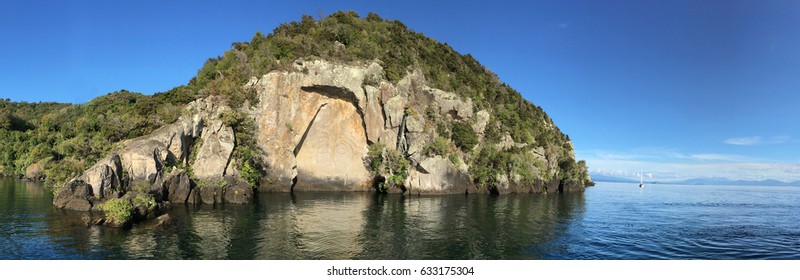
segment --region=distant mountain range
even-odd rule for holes
[[[633,183],[637,183],[640,181],[634,179],[618,177],[604,175],[598,174],[591,174],[591,177],[592,181],[599,182],[614,182]]]
[[[800,186],[800,181],[786,182],[772,179],[764,180],[733,180],[725,178],[719,178],[714,177],[710,178],[696,178],[678,181],[644,181],[647,183],[689,185],[730,185],[753,186]],[[591,177],[594,182],[610,182],[633,183],[638,183],[639,181],[634,179],[618,177],[596,174],[592,174]]]
[[[772,179],[762,180],[733,180],[725,178],[695,178],[686,180],[673,182],[663,182],[673,184],[692,185],[736,185],[759,186],[800,186],[800,181],[786,182]]]

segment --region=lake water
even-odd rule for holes
[[[169,212],[173,221],[172,225],[157,227],[152,223],[137,224],[130,231],[86,225],[90,214],[52,209],[50,195],[40,184],[0,178],[0,259],[800,259],[800,187],[702,186],[649,185],[642,189],[636,184],[601,183],[578,194],[520,195],[461,195],[409,197],[368,193],[286,193],[262,194],[255,205],[227,205],[215,208],[208,206],[176,206]]]

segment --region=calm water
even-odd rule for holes
[[[170,213],[173,225],[157,227],[151,223],[140,224],[128,231],[85,225],[90,214],[52,209],[51,196],[38,184],[0,178],[0,259],[453,259],[800,259],[800,188],[784,187],[698,186],[649,185],[642,190],[635,184],[601,183],[581,194],[542,195],[468,196],[461,195],[424,197],[380,196],[369,193],[327,193],[263,194],[256,205],[213,207],[175,207]]]

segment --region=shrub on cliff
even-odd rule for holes
[[[386,149],[384,145],[379,143],[375,143],[369,146],[368,156],[366,160],[372,174],[377,177],[379,182],[375,186],[378,191],[382,192],[386,192],[395,187],[402,187],[408,175],[408,170],[410,162],[399,152],[395,150]]]
[[[452,129],[452,139],[457,147],[463,151],[468,152],[478,143],[478,139],[476,134],[473,129],[470,125],[463,122],[454,122]]]
[[[123,227],[131,224],[133,215],[134,207],[130,200],[126,198],[115,198],[107,201],[99,207],[104,211],[105,215],[106,224],[110,226],[119,227]]]
[[[257,143],[255,135],[255,125],[252,120],[243,116],[237,111],[233,110],[223,111],[223,113],[220,117],[224,124],[231,127],[234,131],[236,142],[233,153],[234,164],[240,172],[240,176],[252,186],[259,186],[261,178],[265,175],[264,171],[264,164],[258,155],[261,151]]]
[[[425,155],[431,156],[440,155],[445,157],[450,155],[454,150],[451,145],[449,141],[443,137],[437,136],[423,151]]]

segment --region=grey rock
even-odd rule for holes
[[[150,134],[143,137],[148,139],[157,141],[163,144],[162,156],[165,162],[174,165],[184,164],[188,163],[190,150],[194,143],[194,138],[198,137],[202,131],[203,127],[202,115],[198,114],[181,116],[178,121],[172,124],[166,125],[156,130]]]
[[[166,188],[167,196],[167,200],[173,203],[188,203],[189,198],[192,190],[190,181],[187,174],[183,171],[179,171],[168,174],[165,178],[163,183],[163,187]]]
[[[94,195],[101,199],[111,195],[113,193],[122,189],[121,177],[122,169],[120,158],[117,154],[113,154],[99,161],[83,173],[82,179],[91,186]]]
[[[75,185],[74,186],[73,192],[73,196],[77,198],[88,198],[93,196],[93,189],[89,185],[84,182],[77,181]]]
[[[201,198],[200,197],[199,188],[195,188],[192,188],[185,203],[188,204],[201,204],[202,202]]]
[[[460,97],[456,94],[451,92],[447,92],[437,89],[428,88],[429,92],[433,95],[436,104],[441,115],[449,115],[456,119],[468,119],[472,117],[473,113],[473,107],[472,100],[468,98],[466,101],[462,101]]]
[[[166,145],[160,141],[149,139],[145,137],[136,139],[128,142],[119,154],[123,168],[128,175],[131,181],[148,181],[154,178],[164,165],[164,158],[161,151],[166,151]]]
[[[158,176],[153,184],[152,183],[147,192],[147,194],[152,196],[156,202],[169,201],[169,195],[167,187],[162,176]]]
[[[398,133],[399,128],[396,128],[392,129],[387,129],[383,131],[379,142],[383,144],[387,149],[395,150],[397,145]]]
[[[406,129],[411,133],[419,133],[424,131],[425,126],[425,122],[423,118],[421,116],[417,115],[409,115],[406,119]]]
[[[364,87],[366,94],[366,109],[364,112],[364,120],[366,128],[366,132],[368,141],[375,143],[379,140],[384,128],[384,121],[380,101],[379,102],[380,94],[380,89],[368,85]]]
[[[90,211],[92,208],[92,203],[89,201],[85,199],[73,198],[75,199],[70,199],[66,204],[64,208],[67,209],[81,211]]]
[[[225,190],[225,188],[214,186],[199,186],[199,192],[200,198],[203,204],[207,204],[212,205],[223,202],[223,198]]]
[[[230,187],[227,188],[224,193],[224,202],[234,204],[242,204],[251,203],[254,198],[253,188],[246,183],[247,182],[233,180],[229,180]]]
[[[372,82],[375,83],[375,81],[379,83],[382,79],[383,75],[383,69],[377,61],[372,61],[367,67],[365,71],[364,83],[370,84],[368,83]]]
[[[301,59],[294,62],[296,68],[307,73],[303,75],[300,86],[314,86],[321,85],[344,88],[351,93],[355,95],[355,100],[359,108],[364,108],[363,104],[366,100],[362,89],[362,85],[367,75],[367,68],[363,67],[346,65],[333,63],[323,60],[311,60],[307,61]]]
[[[496,183],[495,187],[499,194],[505,194],[510,193],[512,192],[509,185],[509,179],[507,175],[505,174],[497,174],[496,179]]]
[[[561,181],[558,188],[558,192],[562,193],[571,192],[581,192],[585,190],[585,187],[582,182],[581,182],[577,180],[564,180],[566,181]]]
[[[92,209],[92,204],[90,200],[93,195],[91,186],[90,186],[81,180],[72,180],[61,188],[53,199],[53,205],[58,208],[82,211],[88,211]]]
[[[397,95],[391,98],[385,102],[384,107],[384,113],[388,119],[387,123],[389,124],[391,128],[396,128],[401,125],[407,100],[405,97]]]
[[[473,129],[479,134],[483,134],[485,131],[486,127],[490,120],[490,114],[485,110],[481,110],[476,113],[476,118],[474,126],[473,124]]]
[[[398,94],[396,87],[391,83],[386,81],[382,81],[379,86],[378,88],[379,92],[379,99],[382,105],[390,99]],[[388,125],[388,120],[386,120],[386,124]]]
[[[425,159],[420,162],[419,167],[425,171],[410,170],[406,183],[412,193],[464,193],[474,188],[474,187],[467,174],[453,166],[448,160],[439,156]]]
[[[527,146],[527,144],[525,143],[516,143],[513,139],[510,134],[506,133],[505,133],[502,137],[500,142],[495,145],[497,149],[503,150],[507,150],[513,148],[522,148]]]
[[[222,178],[230,160],[234,147],[235,142],[233,129],[222,124],[222,122],[217,120],[212,122],[210,126],[205,129],[201,137],[203,145],[199,148],[196,159],[192,166],[194,176],[201,179]]]

